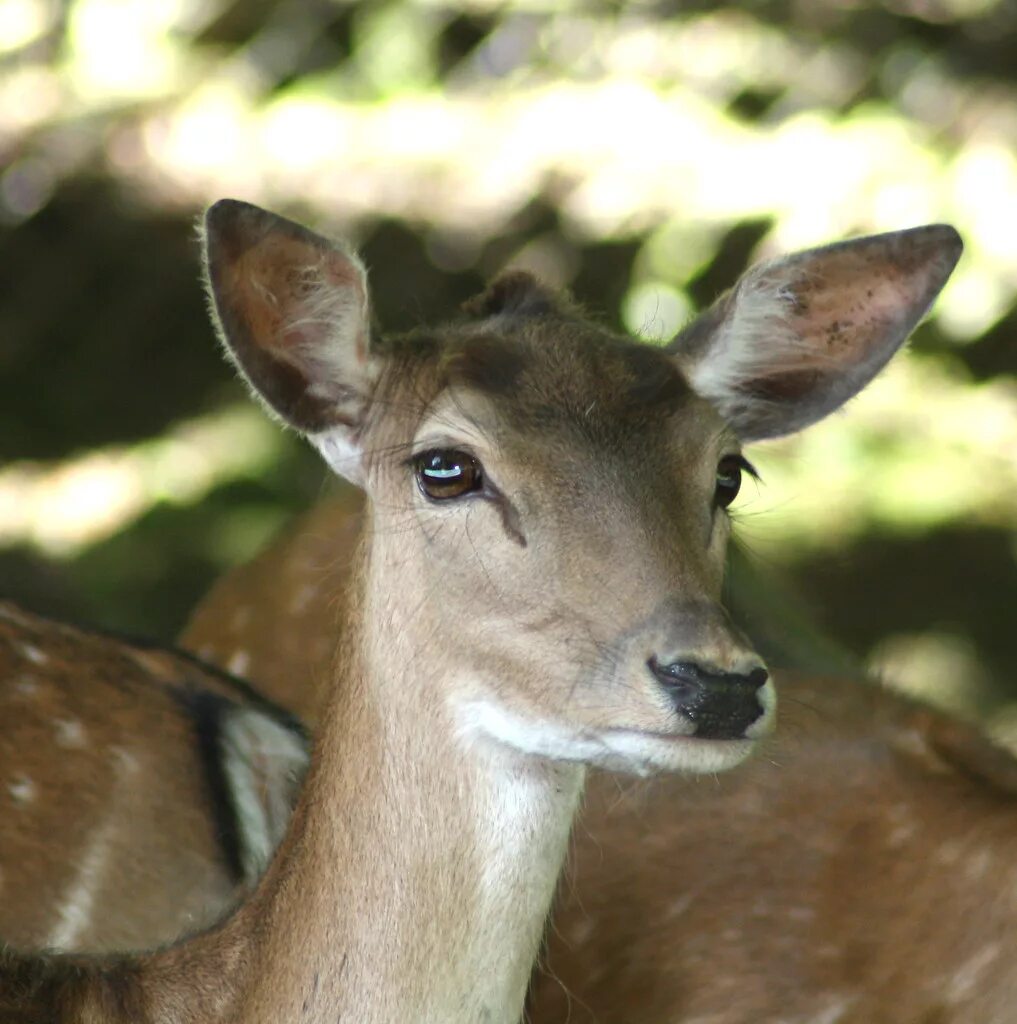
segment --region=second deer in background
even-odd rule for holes
[[[0,601],[0,939],[18,947],[99,951],[153,947],[212,924],[255,886],[285,830],[307,762],[305,735],[293,720],[238,681],[184,653],[119,639],[46,619]]]

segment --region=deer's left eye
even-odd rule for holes
[[[483,475],[480,463],[472,456],[464,452],[448,449],[434,449],[422,453],[414,459],[416,477],[421,491],[431,500],[445,500],[457,498],[481,489],[483,485]]]
[[[715,507],[726,508],[730,506],[737,496],[740,490],[743,470],[753,476],[757,476],[756,471],[746,459],[740,455],[729,455],[722,458],[718,464],[716,475],[716,483],[714,497]]]

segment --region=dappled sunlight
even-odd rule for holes
[[[895,634],[885,638],[867,657],[867,668],[873,676],[888,685],[925,700],[953,714],[970,717],[972,705],[991,701],[991,681],[971,643],[963,637],[942,630],[918,634]],[[1010,733],[1010,743],[1017,739],[1017,733]]]
[[[765,549],[775,558],[792,561],[841,547],[873,529],[894,532],[918,531],[954,521],[1017,529],[1017,380],[1001,380],[974,386],[949,370],[948,365],[925,358],[898,361],[845,410],[796,438],[755,446],[751,454],[766,483],[749,507],[753,515],[745,521],[746,540]]]
[[[101,450],[54,464],[17,463],[0,469],[0,545],[29,545],[50,556],[69,557],[123,529],[154,504],[187,505],[201,500],[210,490],[238,477],[253,476],[264,470],[281,451],[280,432],[255,408],[244,404],[180,424],[163,437],[131,446]]]
[[[621,316],[626,329],[635,336],[650,342],[664,343],[671,339],[693,314],[692,302],[685,292],[662,281],[649,280],[634,285],[628,292],[623,301]]]
[[[80,100],[87,105],[100,106],[123,100],[137,102],[146,98],[171,94],[178,88],[186,61],[186,50],[174,41],[174,33],[186,0],[146,0],[145,4],[130,0],[79,0],[71,5],[65,72]]]
[[[744,12],[718,12],[664,22],[640,18],[602,20],[567,12],[545,19],[535,49],[554,78],[533,67],[486,81],[474,61],[450,89],[442,89],[409,50],[434,47],[435,25],[411,6],[395,5],[362,20],[360,47],[351,58],[367,78],[353,91],[331,76],[311,77],[269,96],[246,59],[190,49],[184,26],[195,14],[184,0],[142,4],[113,0],[81,0],[71,6],[70,47],[58,70],[62,90],[98,118],[131,104],[122,130],[140,135],[146,159],[125,164],[111,141],[111,165],[156,196],[195,206],[222,192],[272,204],[313,203],[326,218],[355,231],[357,220],[382,214],[494,234],[534,195],[553,183],[570,229],[591,240],[648,231],[662,221],[684,221],[694,236],[707,223],[771,215],[776,225],[762,252],[799,247],[861,231],[884,230],[932,219],[954,219],[968,242],[967,260],[938,307],[949,332],[960,341],[976,336],[1012,305],[1017,288],[1015,235],[1017,164],[1004,128],[1017,114],[1017,98],[996,96],[996,118],[957,118],[951,128],[967,135],[944,147],[938,129],[883,102],[862,103],[845,114],[836,109],[859,86],[866,55],[832,43],[818,52]],[[6,132],[60,127],[67,112],[43,91],[41,101],[12,105]],[[771,116],[749,124],[726,106],[748,87],[782,93]],[[7,3],[10,40],[46,24],[45,4]],[[891,69],[906,105],[915,106],[915,82],[928,79],[929,69],[913,62]],[[937,88],[959,110],[977,102],[967,86],[940,70]],[[15,197],[8,210],[17,217],[32,206]]]
[[[31,44],[41,36],[50,24],[55,10],[55,4],[44,0],[0,0],[0,53],[16,50]]]

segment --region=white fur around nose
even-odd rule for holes
[[[772,733],[776,724],[777,694],[772,679],[768,679],[766,683],[756,692],[757,699],[763,710],[762,715],[746,729],[745,735],[751,739],[757,739]]]

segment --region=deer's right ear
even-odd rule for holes
[[[366,273],[356,256],[295,223],[247,203],[226,199],[212,205],[204,218],[204,257],[212,308],[226,351],[256,395],[283,421],[308,437],[335,470],[355,483],[361,482],[359,434],[379,370],[379,359],[371,354]]]

